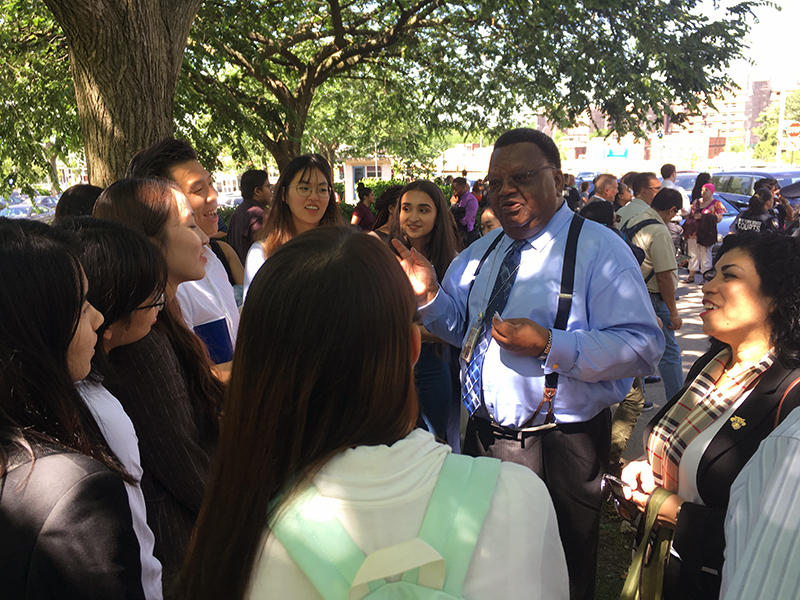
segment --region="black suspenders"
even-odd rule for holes
[[[569,228],[563,260],[560,291],[558,298],[557,312],[552,329],[565,331],[571,310],[577,255],[578,239],[585,219],[573,213]],[[546,403],[550,404],[545,419],[545,424],[553,424],[555,420],[553,409],[553,402],[558,385],[559,373],[553,372],[545,375],[544,395],[542,400],[534,413],[521,428],[525,428],[529,424],[533,423]],[[487,259],[505,235],[498,236],[492,243],[482,257],[479,263],[469,287],[466,300],[466,307],[465,322],[469,324],[469,297],[480,270]]]

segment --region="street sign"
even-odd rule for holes
[[[800,122],[793,122],[787,125],[787,134],[791,137],[795,138],[800,137]]]

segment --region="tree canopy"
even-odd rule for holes
[[[754,129],[754,133],[759,136],[760,140],[755,147],[753,155],[755,159],[770,161],[775,161],[777,145],[777,137],[779,121],[779,105],[773,105],[762,114],[758,121],[760,126]],[[793,121],[800,121],[800,91],[796,91],[786,97],[785,114],[785,120],[787,124]]]
[[[745,50],[741,42],[757,9],[771,4],[766,0],[742,0],[716,20],[702,14],[699,0],[557,0],[396,0],[389,2],[322,0],[206,0],[200,7],[200,0],[44,0],[65,30],[76,88],[88,163],[108,180],[139,147],[172,130],[172,91],[182,56],[174,113],[176,133],[190,137],[205,157],[225,147],[242,159],[271,154],[280,166],[311,145],[330,155],[333,150],[429,153],[431,138],[446,131],[483,131],[491,135],[541,114],[561,128],[577,122],[594,106],[608,116],[611,131],[643,133],[659,126],[666,114],[675,123],[733,84],[725,68]],[[40,0],[5,0],[5,5],[23,5],[35,12]],[[92,70],[91,56],[103,68]]]

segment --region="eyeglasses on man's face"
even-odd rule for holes
[[[553,165],[547,165],[538,169],[531,170],[517,173],[505,178],[490,178],[487,183],[488,190],[492,193],[498,193],[503,187],[506,182],[518,189],[526,187],[531,184],[534,178],[539,172],[547,170],[555,170],[558,168]]]

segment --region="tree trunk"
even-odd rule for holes
[[[130,159],[135,152],[173,133],[173,101],[187,37],[201,0],[43,0],[63,29],[68,43],[78,110],[84,142],[89,179],[92,184],[104,187],[123,176]]]

